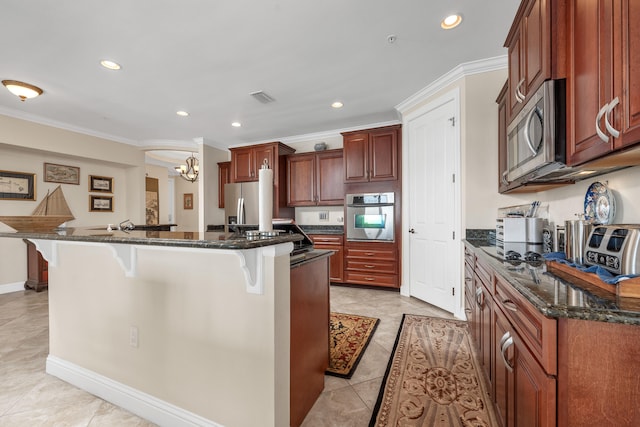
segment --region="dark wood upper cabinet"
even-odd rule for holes
[[[325,152],[295,154],[287,157],[287,165],[288,187],[287,202],[288,206],[344,205],[343,173],[343,159],[342,150],[330,150]]]
[[[640,3],[632,0],[613,1],[607,0],[568,2],[567,15],[569,34],[568,40],[567,115],[567,163],[572,166],[578,165],[640,142],[640,33],[636,22],[640,17]]]
[[[258,181],[258,171],[266,158],[269,167],[275,170],[274,161],[274,150],[277,148],[271,143],[253,146],[236,148],[231,149],[232,158],[231,162],[232,166],[232,176],[233,182],[243,182]]]
[[[295,215],[294,209],[287,206],[287,181],[286,160],[287,156],[294,153],[296,150],[280,142],[272,142],[263,144],[241,147],[231,148],[231,175],[230,173],[231,182],[243,182],[258,181],[260,167],[266,159],[273,172],[274,185],[273,214],[275,218],[293,218]]]
[[[317,190],[318,204],[323,205],[344,205],[343,166],[343,150],[329,150],[331,151],[321,152],[316,154],[317,180]]]
[[[398,150],[400,138],[400,125],[391,126],[361,131],[343,133],[344,167],[344,183],[353,183],[398,180]]]
[[[224,185],[231,182],[231,161],[225,162],[218,162],[218,208],[224,208]]]
[[[504,46],[508,48],[509,76],[509,88],[507,100],[508,110],[508,118],[515,116],[522,108],[544,81],[563,71],[556,60],[557,50],[551,42],[561,37],[562,31],[554,22],[556,15],[560,13],[563,0],[554,1],[548,0],[526,0],[521,3]]]

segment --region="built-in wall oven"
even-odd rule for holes
[[[346,194],[346,237],[348,241],[394,241],[394,192],[386,192],[382,193]]]

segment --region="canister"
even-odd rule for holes
[[[565,252],[567,260],[568,260],[577,264],[584,264],[584,253],[588,238],[590,234],[593,225],[590,221],[579,219],[581,220],[569,220],[565,221]]]

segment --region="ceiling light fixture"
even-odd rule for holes
[[[192,152],[191,156],[186,159],[186,165],[175,166],[175,170],[180,174],[180,176],[184,179],[192,183],[196,181],[198,177],[199,173],[199,163],[198,159],[194,157]]]
[[[178,116],[185,117],[189,116],[189,113],[185,111],[179,110],[181,111],[177,111],[176,113]]]
[[[338,109],[343,107],[344,104],[343,103],[339,101],[336,101],[331,104],[332,108]]]
[[[23,101],[27,99],[34,98],[42,94],[43,90],[37,87],[23,82],[12,80],[3,80],[2,83],[10,92],[17,96]]]
[[[456,27],[460,24],[462,20],[462,16],[458,14],[453,14],[444,18],[441,22],[441,27],[446,30],[455,28]]]
[[[231,126],[236,127],[241,127],[241,123],[239,122],[233,122],[232,121]]]
[[[120,70],[121,68],[121,66],[117,63],[113,61],[104,59],[105,60],[101,60],[100,63],[103,67],[112,70]]]

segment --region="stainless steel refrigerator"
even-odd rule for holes
[[[229,232],[229,225],[238,224],[242,224],[259,225],[259,190],[259,182],[246,182],[244,183],[231,183],[225,184],[225,229]]]

